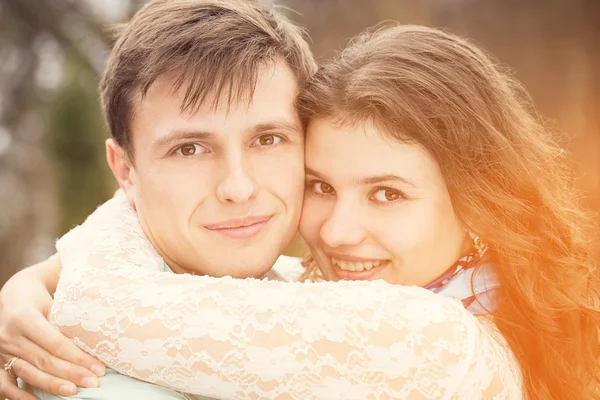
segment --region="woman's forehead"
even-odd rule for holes
[[[373,124],[341,125],[326,119],[320,119],[312,122],[309,126],[306,144],[306,165],[308,171],[316,172],[320,175],[329,176],[332,180],[336,177],[347,182],[364,182],[373,177],[388,175],[401,177],[406,181],[415,183],[430,181],[438,182],[441,176],[437,163],[423,147],[415,143],[395,141],[376,128]]]

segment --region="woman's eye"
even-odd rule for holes
[[[313,191],[319,194],[327,195],[336,193],[332,186],[322,181],[312,182]]]
[[[400,191],[395,189],[389,188],[381,188],[373,193],[372,199],[380,203],[387,203],[394,202],[404,197]]]
[[[253,145],[256,146],[271,146],[278,143],[282,140],[280,136],[274,135],[263,135],[259,137],[258,137],[254,143]]]
[[[187,156],[187,157],[196,155],[201,153],[205,153],[207,150],[202,146],[198,144],[187,144],[180,146],[176,151],[177,155]]]

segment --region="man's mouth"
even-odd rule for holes
[[[268,215],[266,216],[253,216],[241,218],[237,218],[219,222],[217,223],[205,225],[205,228],[211,231],[233,239],[247,239],[256,236],[265,229],[273,215]]]

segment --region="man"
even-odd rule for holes
[[[154,0],[141,9],[125,27],[112,52],[100,85],[103,109],[112,138],[106,142],[107,160],[130,205],[135,209],[145,234],[173,272],[241,277],[264,276],[296,233],[302,203],[304,173],[302,124],[293,104],[299,88],[315,70],[315,63],[300,30],[273,9],[254,1],[232,0]],[[49,327],[46,319],[60,271],[60,263],[56,257],[14,275],[1,292],[0,352],[7,371],[0,372],[0,397],[34,399],[31,395],[16,387],[14,375],[33,386],[58,395],[75,395],[76,385],[95,388],[105,368]]]

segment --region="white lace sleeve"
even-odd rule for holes
[[[520,398],[517,375],[507,351],[477,319],[466,312],[460,302],[439,297],[423,289],[390,285],[383,282],[291,283],[251,279],[212,278],[164,272],[164,264],[145,237],[135,215],[122,196],[117,196],[100,208],[81,226],[68,233],[57,244],[63,267],[51,315],[52,322],[81,347],[121,373],[181,391],[224,399],[443,399]]]

